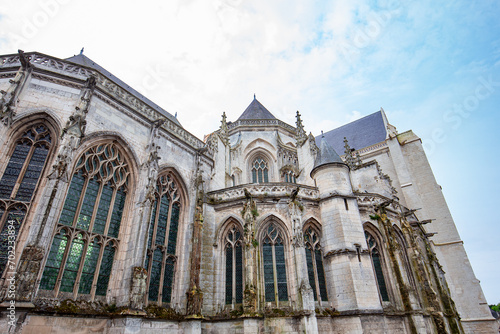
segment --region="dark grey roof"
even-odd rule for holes
[[[340,127],[324,133],[324,137],[335,150],[343,155],[344,153],[344,137],[347,138],[349,146],[357,150],[379,143],[385,140],[387,134],[383,118],[382,112],[380,111],[374,113]],[[320,135],[315,138],[318,146],[320,145],[321,137]]]
[[[99,72],[103,75],[111,80],[137,98],[159,112],[170,120],[174,122],[180,126],[182,126],[179,122],[176,117],[175,117],[141,94],[98,64],[83,54],[79,54],[72,57],[66,58],[65,60],[94,69]]]
[[[313,169],[314,169],[320,166],[331,163],[343,163],[343,161],[334,149],[328,142],[324,136],[321,140],[320,146],[319,147],[319,151],[315,160],[314,166]]]
[[[255,119],[276,119],[254,96],[253,100],[238,119],[238,120]]]

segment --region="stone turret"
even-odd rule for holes
[[[361,220],[356,200],[352,191],[349,168],[323,136],[311,175],[318,187],[320,194],[320,204],[321,220],[323,224],[322,246],[325,259],[325,273],[327,281],[331,282],[328,292],[329,296],[336,297],[334,306],[338,311],[380,309],[381,307],[371,261],[366,244]]]

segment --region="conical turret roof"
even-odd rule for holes
[[[325,138],[323,134],[322,136],[319,151],[315,160],[313,170],[323,165],[329,164],[332,163],[344,163],[343,161],[334,149],[328,142]]]
[[[238,119],[238,120],[259,119],[277,119],[255,98],[255,94],[253,100]]]

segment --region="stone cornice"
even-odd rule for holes
[[[244,120],[239,120],[228,124],[228,129],[231,135],[237,128],[244,127],[252,128],[261,127],[279,127],[289,132],[289,135],[294,136],[296,131],[296,128],[284,122],[277,119],[246,119]]]
[[[314,187],[304,185],[276,183],[266,183],[264,184],[245,184],[237,186],[209,192],[207,194],[214,202],[213,204],[237,200],[245,198],[244,189],[247,189],[253,197],[257,198],[261,197],[287,197],[298,187],[300,186],[297,198],[309,200],[317,200],[320,192]]]
[[[97,89],[111,98],[125,105],[145,119],[151,122],[161,118],[167,118],[161,128],[196,149],[200,149],[204,146],[203,142],[165,115],[138,98],[99,72],[94,69],[89,68],[50,56],[35,52],[24,53],[35,69],[46,73],[50,72],[57,77],[69,77],[71,81],[85,81],[89,76],[95,75],[97,83]],[[18,54],[0,56],[0,71],[21,66]],[[56,83],[74,87],[74,83],[60,81]],[[44,77],[39,79],[45,80]]]

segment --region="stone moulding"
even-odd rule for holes
[[[230,131],[238,127],[243,126],[257,127],[268,126],[278,126],[283,128],[291,132],[291,135],[295,135],[296,128],[277,119],[249,119],[245,120],[239,120],[228,124],[228,130]]]
[[[212,191],[207,193],[208,196],[212,198],[216,202],[220,202],[240,199],[245,198],[244,189],[247,189],[251,195],[257,198],[260,196],[271,197],[280,197],[289,196],[297,188],[297,184],[284,185],[281,183],[269,183],[267,184],[246,184],[221,190]],[[317,188],[301,185],[298,193],[298,197],[311,200],[317,200],[319,196],[319,192]]]
[[[143,101],[142,101],[117,84],[94,69],[90,69],[70,62],[39,53],[25,53],[26,56],[35,69],[40,69],[46,72],[53,72],[85,81],[91,75],[96,76],[97,88],[109,95],[118,101],[128,106],[143,117],[151,121],[166,117],[161,112],[153,108]],[[163,124],[162,128],[176,137],[184,141],[196,149],[202,148],[204,143],[179,125],[167,118],[167,121]],[[21,66],[19,55],[15,54],[0,57],[0,70],[7,68]]]

